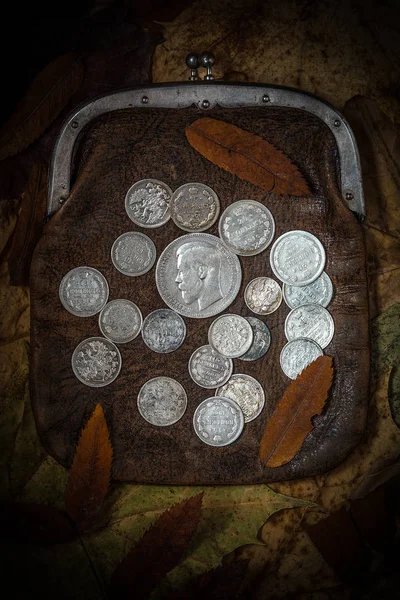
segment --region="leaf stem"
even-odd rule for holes
[[[107,600],[107,594],[104,588],[103,582],[101,580],[98,574],[94,564],[82,538],[81,533],[78,527],[78,534],[80,542],[88,560],[90,568],[95,578],[97,583],[103,600]]]

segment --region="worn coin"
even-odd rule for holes
[[[145,234],[138,232],[126,232],[117,238],[113,244],[111,251],[111,255],[112,261],[117,270],[125,275],[132,276],[139,276],[149,271],[152,267],[156,259],[156,248],[152,240]]]
[[[301,338],[288,342],[283,348],[280,355],[280,364],[283,371],[289,378],[294,379],[310,364],[318,357],[323,355],[323,351],[319,345],[313,340],[304,338]]]
[[[244,256],[253,256],[265,250],[271,242],[274,236],[275,230],[275,225],[273,216],[266,206],[257,201],[245,199],[237,201],[228,206],[221,216],[219,223],[219,235],[228,248],[235,253]]]
[[[219,447],[228,445],[232,443],[241,435],[244,425],[244,416],[238,404],[229,398],[214,396],[203,401],[197,408],[194,414],[193,423],[195,432],[202,441],[209,445]]]
[[[117,377],[121,369],[122,363],[121,355],[116,345],[107,339],[100,337],[92,337],[84,340],[76,347],[73,353],[71,361],[73,371],[76,377],[84,384],[91,387],[103,387],[113,382]]]
[[[218,237],[204,233],[194,233],[179,237],[171,242],[164,250],[159,258],[156,269],[156,284],[161,297],[168,306],[180,314],[194,318],[205,318],[218,314],[227,308],[236,297],[240,287],[242,274],[239,260],[237,256],[228,250]]]
[[[174,192],[170,202],[171,217],[174,222],[180,229],[190,232],[201,232],[211,227],[216,221],[219,215],[220,207],[219,199],[214,190],[208,186],[201,183],[192,182],[182,185]]]
[[[240,356],[240,360],[249,361],[258,360],[267,353],[271,343],[271,334],[267,325],[259,319],[254,317],[246,317],[246,319],[251,325],[253,332],[253,342],[249,350],[244,355]]]
[[[282,292],[278,283],[274,280],[268,277],[258,277],[249,282],[246,287],[244,295],[245,302],[250,310],[257,314],[266,315],[273,313],[278,309],[282,301]]]
[[[299,286],[307,285],[317,279],[324,269],[326,257],[324,248],[318,238],[308,232],[299,230],[295,230],[286,232],[275,241],[271,249],[270,256],[270,261],[271,267],[275,275],[285,284]]]
[[[293,309],[288,315],[285,321],[285,335],[289,342],[298,338],[306,338],[314,340],[323,350],[331,341],[334,334],[334,322],[332,316],[325,308],[320,305],[314,304],[306,304]]]
[[[132,221],[143,228],[156,228],[166,223],[170,218],[170,212],[169,205],[172,194],[171,188],[163,182],[155,179],[144,179],[137,182],[128,190],[125,200],[125,206],[127,214]]]
[[[189,360],[188,368],[190,376],[197,385],[207,389],[212,389],[224,384],[231,376],[233,369],[233,361],[229,358],[223,356],[217,352],[209,345],[204,345],[194,351]]]
[[[215,319],[209,327],[208,336],[209,343],[212,348],[224,356],[230,358],[236,358],[241,356],[249,350],[253,341],[253,331],[251,325],[244,317],[234,314],[226,314]]]
[[[139,392],[137,400],[138,409],[142,417],[147,421],[153,425],[160,426],[166,426],[174,424],[182,417],[186,410],[187,406],[187,396],[184,388],[177,380],[164,376],[160,376],[149,380],[143,385]]]
[[[182,344],[186,335],[186,326],[184,321],[181,316],[172,310],[168,309],[158,309],[148,314],[144,320],[142,328],[142,337],[145,344],[152,350],[159,353],[169,353],[178,349]]]
[[[290,286],[284,283],[282,287],[283,297],[287,305],[292,309],[304,304],[314,303],[322,305],[324,307],[328,307],[333,295],[333,286],[330,278],[324,270],[323,272],[316,280],[309,284],[301,287],[295,286]]]
[[[99,316],[99,327],[103,335],[107,338],[116,343],[126,343],[132,341],[140,332],[142,325],[142,315],[140,309],[132,302],[126,299],[117,299],[108,303],[102,310]]]
[[[100,312],[107,302],[109,293],[109,289],[107,281],[100,271],[91,267],[81,266],[70,270],[63,278],[59,287],[59,296],[64,308],[75,316],[86,317],[92,316]]]
[[[264,391],[260,383],[254,378],[246,374],[236,374],[231,377],[227,383],[216,390],[216,396],[229,398],[237,403],[243,412],[245,423],[250,422],[260,415],[265,403],[265,396]]]

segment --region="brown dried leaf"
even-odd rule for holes
[[[251,182],[267,192],[273,191],[277,194],[288,194],[298,196],[310,196],[310,190],[301,173],[285,154],[263,138],[226,122],[209,118],[203,118],[197,120],[186,128],[186,135],[189,142],[199,153],[218,166],[246,181]]]
[[[321,356],[309,365],[288,387],[266,426],[260,447],[260,459],[263,464],[270,467],[277,467],[287,463],[293,458],[301,447],[307,434],[313,429],[311,418],[315,415],[320,414],[325,404],[332,381],[333,373],[332,358],[328,356]]]
[[[10,503],[1,506],[0,515],[0,538],[2,542],[41,544],[58,544],[71,542],[78,537],[78,532],[69,521],[67,517],[55,508],[44,505],[32,503]]]

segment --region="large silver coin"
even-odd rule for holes
[[[142,315],[140,309],[132,302],[126,299],[117,299],[108,303],[102,310],[99,316],[99,327],[103,335],[107,338],[116,343],[126,343],[135,339],[140,332],[142,325]]]
[[[229,398],[237,403],[240,407],[244,415],[245,423],[252,421],[260,415],[265,403],[265,396],[264,391],[260,383],[252,377],[246,374],[236,374],[231,377],[227,383],[216,390],[216,396]]]
[[[169,309],[157,309],[149,314],[144,320],[142,328],[142,337],[145,344],[152,350],[159,353],[169,353],[178,349],[182,344],[186,335],[186,326],[182,317],[175,312]]]
[[[267,325],[259,319],[254,317],[246,317],[246,319],[251,325],[253,332],[253,342],[249,350],[238,359],[246,361],[252,361],[260,359],[261,357],[265,355],[269,348],[271,343],[271,334]]]
[[[193,423],[195,432],[202,441],[209,445],[219,447],[228,445],[232,443],[241,435],[244,425],[244,416],[238,404],[229,398],[219,397],[218,396],[206,399],[198,406],[194,414]]]
[[[122,363],[121,355],[116,345],[107,339],[100,337],[93,337],[84,340],[76,347],[73,353],[71,361],[73,371],[76,377],[84,384],[91,387],[102,387],[110,384],[116,379],[121,369]]]
[[[253,341],[253,331],[249,322],[244,317],[234,314],[227,314],[219,317],[213,321],[209,328],[208,335],[209,344],[215,350],[224,356],[230,358],[236,358],[241,356],[249,350]]]
[[[152,267],[156,259],[156,248],[152,240],[145,234],[138,232],[126,232],[117,238],[113,244],[111,251],[111,258],[115,268],[125,275],[130,276],[139,276],[149,271]]]
[[[315,281],[305,286],[300,287],[296,286],[290,286],[283,284],[282,289],[283,297],[287,305],[292,309],[304,304],[312,303],[321,305],[324,307],[328,307],[333,295],[333,286],[331,280],[325,271],[315,280]]]
[[[274,236],[275,230],[275,225],[273,217],[268,208],[259,202],[251,200],[241,200],[233,203],[227,207],[221,216],[219,223],[219,235],[229,249],[237,254],[244,256],[253,256],[265,250],[271,242]]]
[[[306,338],[314,340],[323,350],[331,341],[334,334],[334,322],[332,317],[328,311],[322,306],[314,304],[306,304],[298,307],[292,310],[288,315],[285,321],[285,335],[289,342],[298,338]]]
[[[319,239],[307,231],[295,230],[286,232],[275,241],[271,249],[270,256],[270,261],[271,267],[275,275],[284,283],[290,285],[301,286],[310,284],[321,275],[325,265],[326,258],[324,249]]]
[[[212,226],[216,221],[219,215],[220,207],[219,199],[216,193],[208,186],[201,183],[192,182],[182,185],[174,192],[170,203],[171,217],[175,224],[184,231],[193,232],[201,232]]]
[[[153,228],[158,227],[166,223],[170,218],[170,212],[169,205],[172,195],[172,191],[170,187],[161,181],[154,179],[144,179],[135,183],[127,192],[125,200],[125,206],[127,214],[132,221],[143,228]]]
[[[203,233],[194,233],[179,237],[171,242],[162,253],[158,261],[156,269],[156,284],[161,297],[168,306],[180,314],[194,318],[205,318],[218,314],[227,308],[235,299],[240,288],[242,273],[238,257],[227,249],[221,241],[215,236]]]
[[[224,384],[231,376],[233,369],[233,361],[229,358],[224,357],[217,352],[209,345],[204,345],[194,351],[189,360],[188,369],[191,377],[196,384],[207,389],[212,389]]]
[[[310,364],[317,358],[323,355],[323,352],[320,346],[313,340],[304,338],[301,338],[288,342],[283,348],[280,355],[280,364],[283,371],[289,378],[294,379]]]
[[[139,392],[137,400],[138,409],[142,417],[147,421],[153,425],[160,426],[166,426],[174,424],[182,417],[186,410],[187,404],[187,395],[182,385],[174,379],[164,376],[160,376],[149,380],[143,385]]]
[[[273,313],[278,309],[282,301],[282,292],[278,283],[274,280],[268,277],[258,277],[249,282],[246,287],[244,295],[245,302],[250,310],[257,314],[266,315]]]
[[[59,287],[59,297],[65,309],[75,316],[85,317],[89,317],[94,315],[101,311],[108,299],[109,291],[108,283],[100,271],[91,267],[82,266],[70,270],[63,278]]]

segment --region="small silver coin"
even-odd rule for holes
[[[219,199],[214,190],[208,186],[201,183],[192,182],[182,185],[174,192],[170,202],[171,217],[174,222],[180,229],[190,232],[201,232],[211,227],[216,221],[219,215],[220,209],[220,204]]]
[[[109,287],[107,281],[100,271],[91,267],[82,266],[70,270],[63,278],[59,287],[59,297],[65,309],[75,316],[86,317],[92,316],[100,312],[107,302],[109,293]]]
[[[252,421],[260,415],[265,403],[265,393],[260,383],[252,377],[246,374],[236,374],[231,377],[227,383],[216,390],[216,396],[229,398],[237,403],[243,412],[245,423]]]
[[[208,389],[214,389],[228,381],[233,371],[233,361],[229,358],[223,356],[217,352],[209,345],[204,345],[194,351],[189,360],[188,369],[191,377],[195,383],[201,387]]]
[[[193,420],[194,430],[197,435],[202,441],[211,446],[220,447],[228,445],[234,442],[241,435],[244,425],[244,416],[238,404],[229,398],[214,396],[203,401],[197,408],[194,414]]]
[[[117,299],[108,303],[102,310],[99,316],[99,327],[102,334],[107,338],[115,343],[126,343],[135,339],[140,332],[142,325],[142,315],[140,309],[132,302],[126,299]]]
[[[239,255],[246,256],[253,256],[265,250],[271,242],[274,236],[275,230],[275,224],[273,216],[266,206],[257,201],[245,199],[237,201],[228,206],[221,216],[219,223],[219,234],[221,238],[230,250]]]
[[[117,238],[113,244],[111,251],[111,259],[116,269],[125,275],[130,276],[138,276],[142,275],[150,270],[154,264],[156,259],[156,248],[152,240],[144,234],[139,232],[126,232]]]
[[[322,306],[315,304],[308,304],[299,306],[291,311],[286,318],[284,327],[286,338],[291,341],[298,338],[305,338],[314,340],[323,350],[331,341],[334,334],[334,322],[330,313]]]
[[[253,331],[251,325],[244,317],[234,314],[226,314],[215,319],[209,327],[208,336],[209,343],[212,348],[224,356],[230,358],[236,358],[241,356],[249,350],[253,341]]]
[[[107,339],[100,337],[93,337],[84,340],[76,347],[73,353],[71,361],[73,371],[76,377],[84,384],[91,387],[103,387],[110,384],[116,379],[121,369],[122,361],[120,353],[116,345]]]
[[[329,304],[333,295],[333,285],[331,279],[324,270],[323,273],[313,282],[305,286],[300,287],[296,286],[290,286],[284,283],[282,287],[283,297],[287,305],[292,309],[296,308],[298,306],[311,303],[318,304],[326,308]]]
[[[267,325],[259,319],[254,317],[246,317],[246,319],[251,325],[253,332],[253,342],[249,350],[238,359],[246,361],[252,361],[260,359],[261,357],[265,355],[269,348],[271,343],[271,334]]]
[[[186,326],[184,321],[180,315],[169,309],[158,309],[148,314],[144,320],[142,328],[142,337],[145,344],[153,351],[159,353],[169,353],[178,349],[184,341],[186,334]]]
[[[294,379],[310,364],[317,358],[323,355],[323,351],[319,345],[313,340],[304,338],[301,338],[288,342],[283,348],[280,355],[280,364],[283,371],[290,379]]]
[[[258,277],[249,282],[246,287],[244,295],[245,302],[249,309],[256,314],[265,315],[271,314],[277,310],[281,304],[282,300],[282,292],[278,283],[274,280],[268,277]]]
[[[178,422],[185,412],[187,407],[187,396],[184,388],[177,380],[164,376],[160,376],[149,380],[143,385],[139,392],[137,400],[138,409],[142,417],[151,424],[157,426],[168,426]]]
[[[170,218],[170,212],[169,205],[172,195],[172,191],[170,187],[161,181],[154,179],[144,179],[137,182],[128,190],[125,200],[125,206],[127,214],[132,221],[143,228],[155,228],[165,224]]]
[[[325,251],[319,239],[309,232],[298,230],[286,232],[275,241],[271,249],[270,256],[270,261],[271,267],[275,275],[284,283],[289,285],[302,286],[307,285],[311,283],[320,276],[324,268],[326,259]]]

